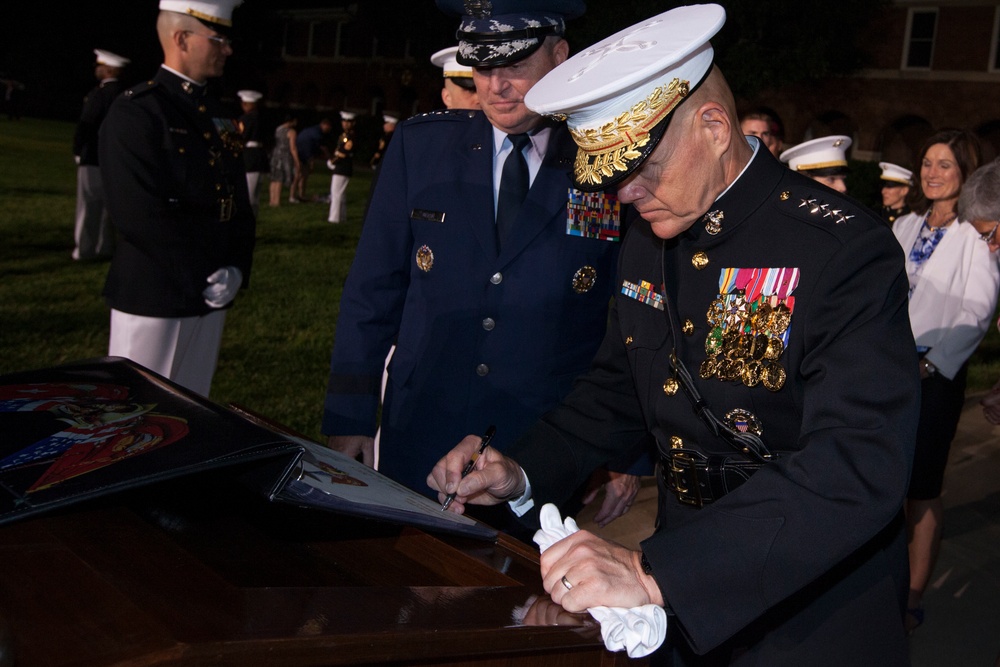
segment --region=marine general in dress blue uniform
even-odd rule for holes
[[[907,311],[907,283],[901,250],[887,227],[864,206],[780,164],[756,138],[741,135],[732,94],[717,66],[709,40],[723,25],[726,13],[718,4],[676,8],[633,26],[586,50],[554,70],[529,92],[526,105],[541,113],[562,113],[580,146],[574,177],[582,189],[617,185],[618,196],[641,216],[630,224],[621,252],[618,288],[605,340],[592,365],[562,405],[549,412],[503,455],[487,450],[464,480],[459,473],[477,439],[468,436],[435,469],[430,482],[444,493],[456,491],[455,512],[471,502],[513,502],[528,517],[530,504],[559,503],[594,466],[628,447],[638,433],[652,433],[660,454],[658,523],[635,552],[581,530],[547,547],[541,558],[542,582],[554,601],[571,612],[597,607],[659,607],[666,611],[666,631],[653,665],[907,665],[908,659],[903,623],[908,577],[902,507],[912,461],[920,388]]]
[[[371,442],[380,424],[378,470],[411,488],[429,495],[426,478],[434,463],[464,434],[497,426],[493,446],[502,450],[542,413],[557,404],[589,364],[602,337],[615,280],[621,217],[614,194],[578,192],[570,183],[575,147],[564,124],[546,121],[520,106],[525,82],[507,82],[511,62],[538,77],[567,56],[562,35],[564,19],[581,13],[583,2],[493,2],[493,15],[465,15],[459,34],[463,58],[481,70],[481,97],[489,111],[445,110],[414,117],[399,125],[385,155],[353,266],[346,281],[337,322],[322,429],[334,447],[370,459]],[[508,133],[530,132],[525,158],[532,172],[531,186],[510,231],[500,240],[495,215],[502,162],[510,151]],[[376,420],[384,359],[392,344],[397,346],[389,364],[380,423]],[[501,36],[493,32],[498,24],[515,27]],[[501,98],[516,101],[514,112]],[[453,1],[446,9],[461,10]]]

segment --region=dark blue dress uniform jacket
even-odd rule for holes
[[[205,315],[212,310],[202,296],[207,277],[222,266],[236,266],[243,274],[243,287],[249,283],[255,231],[235,118],[224,113],[217,99],[161,67],[154,80],[136,86],[117,98],[100,129],[100,164],[110,216],[119,238],[103,292],[107,305],[119,311],[148,317],[185,317]]]
[[[554,128],[546,154],[510,237],[498,252],[493,211],[492,127],[482,113],[455,109],[412,118],[398,125],[383,162],[352,268],[346,281],[338,316],[322,430],[327,435],[375,435],[383,363],[391,345],[397,346],[388,369],[388,380],[381,415],[380,470],[391,478],[431,496],[426,477],[438,459],[469,433],[482,433],[491,423],[498,428],[492,444],[501,450],[569,392],[574,379],[588,368],[605,330],[620,243],[566,235],[569,174],[576,150],[563,124]],[[574,274],[591,266],[597,277],[592,288],[579,294],[574,288]]]
[[[646,280],[665,295],[677,321],[672,334],[665,311],[618,293],[606,337],[591,369],[561,406],[549,414],[508,451],[526,470],[537,503],[559,502],[589,470],[635,438],[634,432],[651,431],[663,453],[675,445],[700,453],[733,454],[733,447],[710,431],[683,391],[668,396],[664,381],[673,376],[668,356],[675,348],[709,407],[719,418],[740,407],[759,419],[764,443],[780,456],[719,500],[699,508],[683,504],[661,485],[658,530],[641,544],[671,612],[668,644],[659,653],[673,653],[674,664],[805,665],[908,665],[901,615],[908,583],[905,536],[900,516],[912,460],[919,395],[917,365],[907,311],[907,284],[901,251],[887,227],[862,205],[785,168],[760,149],[748,169],[712,208],[724,215],[719,233],[709,234],[704,219],[672,241],[658,240],[641,219],[631,225],[621,253],[620,277],[635,284]],[[787,345],[779,361],[787,373],[785,384],[776,390],[700,375],[710,331],[707,312],[720,293],[720,277],[727,268],[799,268]]]

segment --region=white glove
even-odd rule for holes
[[[599,622],[606,648],[611,651],[620,651],[625,649],[630,658],[639,658],[650,654],[660,647],[665,639],[667,627],[667,617],[663,608],[652,603],[631,609],[601,606],[587,609],[588,613]],[[558,508],[549,502],[541,507],[539,517],[541,528],[532,536],[542,552],[556,542],[576,532],[579,528],[574,519],[569,516],[562,522]]]
[[[75,155],[74,158],[75,164],[79,166],[81,162],[81,158],[79,155]]]
[[[222,308],[231,302],[235,297],[242,283],[242,272],[235,266],[226,266],[217,270],[207,278],[208,286],[202,292],[206,304],[214,308]]]

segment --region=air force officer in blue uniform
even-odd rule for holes
[[[463,16],[459,59],[476,68],[475,79],[483,111],[445,110],[411,118],[398,127],[383,162],[353,266],[344,285],[322,426],[332,447],[372,464],[384,359],[394,343],[381,412],[377,469],[421,493],[431,494],[425,479],[436,461],[463,435],[497,426],[492,445],[502,450],[545,411],[557,404],[592,359],[605,329],[619,244],[619,207],[613,195],[573,191],[570,176],[576,148],[564,124],[551,122],[527,110],[522,99],[532,84],[568,57],[568,45],[562,37],[564,21],[583,12],[582,1],[539,0],[528,2],[493,2],[493,14]],[[521,142],[530,188],[507,232],[497,220],[505,162],[512,149],[512,136]],[[635,478],[616,478],[626,491],[610,513],[620,514],[635,495]],[[516,28],[501,35],[492,32],[497,23]],[[459,2],[441,3],[445,11],[460,11]]]

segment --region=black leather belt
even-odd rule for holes
[[[730,455],[706,455],[686,449],[673,449],[666,455],[661,454],[658,472],[667,489],[673,493],[682,504],[700,507],[718,500],[726,494],[741,485],[766,463]]]

